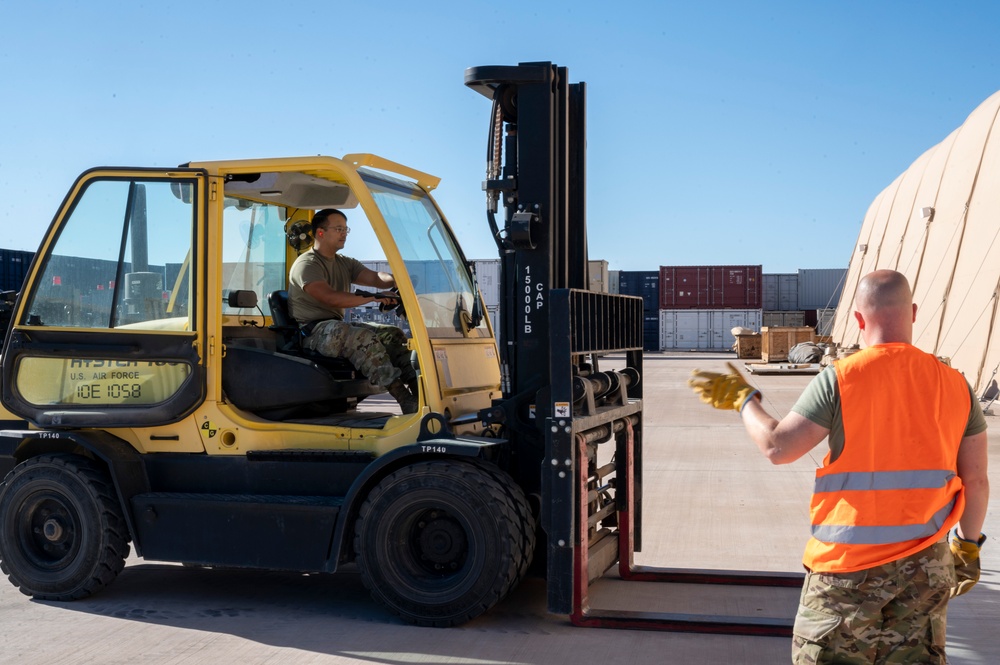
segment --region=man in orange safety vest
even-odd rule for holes
[[[830,449],[816,475],[811,505],[811,535],[803,559],[807,574],[795,623],[792,649],[793,663],[945,663],[946,606],[950,597],[967,592],[979,580],[979,550],[986,537],[981,533],[989,497],[986,424],[979,402],[962,375],[911,344],[917,309],[908,282],[901,273],[882,269],[864,277],[857,288],[855,314],[866,348],[819,373],[781,422],[764,410],[759,391],[748,385],[733,365],[729,375],[698,371],[690,383],[703,400],[717,408],[737,410],[758,449],[775,465],[796,461],[828,437]],[[948,536],[952,527],[957,527],[949,547]]]

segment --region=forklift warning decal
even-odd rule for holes
[[[181,363],[100,359],[45,358],[29,357],[20,361],[17,376],[18,389],[27,402],[37,405],[69,404],[134,406],[155,404],[166,400],[176,393],[190,374],[190,366]]]
[[[545,302],[544,293],[544,284],[539,280],[533,278],[531,274],[531,266],[525,266],[524,285],[524,317],[523,332],[526,334],[532,334],[532,318],[533,312],[542,308]]]

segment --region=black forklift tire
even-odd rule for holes
[[[522,562],[513,588],[523,580],[527,573],[533,560],[536,549],[537,537],[537,521],[530,504],[522,489],[507,473],[495,466],[485,462],[476,462],[477,466],[490,475],[496,480],[508,495],[520,521],[520,546],[522,554]]]
[[[109,476],[89,460],[77,455],[55,454],[35,457],[15,466],[0,486],[0,569],[21,592],[37,599],[63,601],[80,599],[91,595],[111,583],[122,569],[130,550],[126,525]]]
[[[524,564],[524,524],[509,494],[497,479],[476,465],[454,459],[416,463],[391,473],[372,490],[361,507],[355,530],[355,553],[362,580],[375,599],[404,620],[415,625],[445,627],[462,624],[483,613],[503,599],[519,580]]]

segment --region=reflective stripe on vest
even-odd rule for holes
[[[940,510],[925,524],[897,526],[867,526],[821,525],[812,527],[812,536],[825,543],[880,545],[932,537],[943,527],[947,519],[954,509],[957,498],[954,498]]]
[[[914,470],[910,471],[854,472],[832,474],[815,478],[814,493],[848,491],[890,490],[899,489],[924,489],[943,488],[956,474],[949,470]]]

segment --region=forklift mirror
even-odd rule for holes
[[[226,301],[229,307],[238,308],[256,308],[258,305],[258,300],[256,292],[249,290],[230,290],[226,297]]]
[[[481,295],[478,287],[478,283],[474,282],[475,289],[473,295],[473,300],[472,309],[470,315],[470,324],[471,328],[477,328],[483,320],[483,313],[481,305]]]

